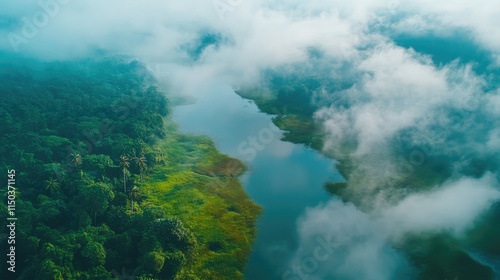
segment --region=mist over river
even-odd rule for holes
[[[312,207],[329,200],[330,196],[322,186],[328,181],[343,180],[336,170],[334,161],[307,147],[279,140],[283,133],[271,122],[272,116],[260,112],[254,103],[239,96],[228,86],[218,85],[201,92],[195,104],[175,106],[173,117],[182,132],[206,135],[212,138],[220,151],[241,160],[249,166],[249,170],[242,178],[245,187],[251,198],[264,209],[258,223],[258,233],[247,269],[247,279],[281,279],[289,261],[297,247],[297,220],[304,212],[307,207]],[[256,145],[251,144],[253,137]]]

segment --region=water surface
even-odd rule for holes
[[[342,180],[332,160],[307,147],[279,140],[282,133],[271,121],[272,116],[260,112],[253,102],[241,98],[229,86],[217,85],[201,91],[195,104],[177,106],[174,110],[173,117],[182,132],[201,134],[211,137],[220,151],[245,162],[251,170],[242,177],[243,183],[251,198],[263,208],[263,212],[258,222],[258,233],[247,268],[246,278],[253,280],[282,279],[281,274],[297,246],[296,237],[296,222],[307,207],[313,207],[322,202],[328,201],[330,197],[322,186],[327,181]]]

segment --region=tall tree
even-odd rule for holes
[[[58,191],[60,187],[60,183],[55,179],[52,177],[45,181],[45,189],[49,191],[52,197],[57,191]]]
[[[123,155],[120,158],[120,166],[122,167],[123,175],[124,192],[126,195],[126,171],[129,167],[130,166],[129,159],[127,156]]]
[[[93,214],[94,218],[94,223],[97,224],[96,220],[97,214],[104,213],[107,208],[114,197],[111,185],[102,182],[98,182],[93,184],[89,186],[86,186],[81,189],[80,196],[81,201],[82,201],[87,209],[89,214]]]
[[[141,154],[141,156],[137,157],[135,157],[135,161],[139,169],[140,173],[140,181],[142,184],[142,178],[143,172],[147,167],[147,161],[144,155],[145,154]]]

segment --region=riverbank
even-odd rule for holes
[[[251,201],[240,183],[239,178],[248,168],[239,161],[219,153],[211,140],[206,137],[178,133],[175,123],[167,118],[165,122],[166,137],[155,147],[164,153],[165,157],[164,163],[157,166],[145,177],[142,189],[145,197],[140,206],[156,206],[164,208],[169,216],[178,218],[189,228],[196,238],[198,246],[196,259],[184,269],[189,270],[200,279],[243,279],[243,273],[251,250],[251,246],[256,236],[256,221],[261,211],[260,207]],[[182,271],[179,275],[185,275]]]
[[[145,279],[243,279],[243,274],[256,233],[256,222],[260,209],[243,190],[239,177],[247,169],[241,162],[219,153],[209,138],[180,134],[171,118],[171,107],[165,93],[159,91],[154,78],[140,62],[119,56],[53,63],[12,58],[2,61],[0,75],[5,83],[0,90],[3,101],[0,107],[0,115],[4,121],[0,135],[1,158],[0,165],[4,171],[15,170],[19,188],[16,192],[16,218],[22,221],[16,229],[16,279],[97,279],[110,280],[120,276]],[[7,203],[0,201],[1,218],[7,219]],[[11,275],[4,262],[0,279],[10,279]],[[0,237],[1,248],[7,250],[7,236]]]
[[[177,106],[173,111],[173,118],[178,125],[181,132],[185,133],[206,135],[215,141],[218,150],[232,157],[242,160],[250,168],[242,178],[244,187],[250,198],[262,207],[263,211],[258,220],[258,235],[252,247],[252,251],[245,274],[245,279],[272,280],[281,279],[289,263],[291,252],[297,251],[297,221],[306,209],[328,201],[329,196],[322,188],[324,183],[331,180],[338,180],[340,176],[334,166],[334,161],[303,145],[298,145],[280,140],[283,134],[272,122],[272,116],[261,112],[255,105],[237,95],[231,88],[223,83],[210,83],[196,92],[199,97],[195,104]]]
[[[299,96],[311,94],[300,82],[292,81],[290,85],[273,85],[268,89],[247,89],[238,91],[237,95],[254,102],[262,112],[273,115],[273,123],[285,132],[283,140],[298,144],[303,144],[309,146],[328,157],[337,160],[337,168],[346,181],[334,181],[326,183],[324,187],[329,194],[339,197],[345,202],[352,203],[361,210],[369,213],[376,201],[375,197],[380,192],[390,192],[389,201],[396,204],[400,199],[412,192],[429,190],[447,180],[449,176],[444,159],[427,156],[421,164],[412,166],[412,161],[407,156],[404,148],[389,155],[382,155],[398,171],[386,177],[380,186],[367,190],[366,185],[371,183],[371,175],[380,177],[380,173],[372,174],[370,170],[362,167],[370,167],[370,164],[381,165],[381,160],[377,161],[378,151],[374,151],[373,158],[354,159],[350,157],[349,146],[344,147],[339,151],[325,151],[323,146],[326,139],[321,124],[315,120],[313,114],[318,108],[309,101],[290,99],[294,94]],[[405,253],[418,272],[418,279],[452,279],[457,276],[464,279],[494,279],[492,268],[480,263],[462,249],[467,246],[477,246],[485,249],[485,244],[492,244],[490,235],[498,231],[497,227],[489,226],[487,220],[483,218],[476,228],[469,230],[467,235],[472,236],[479,234],[480,238],[475,236],[474,240],[467,238],[458,238],[448,233],[432,234],[415,234],[399,240],[394,246]],[[491,216],[497,216],[499,211],[488,213],[491,224]],[[486,249],[491,252],[496,250]]]

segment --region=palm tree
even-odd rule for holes
[[[143,171],[147,168],[147,161],[144,155],[142,153],[140,157],[135,157],[135,161],[138,167],[139,167],[140,175],[140,181],[142,184],[142,175]]]
[[[71,156],[71,161],[73,164],[75,168],[82,164],[82,158],[80,154],[76,153],[72,153]]]
[[[52,178],[52,177],[45,181],[46,185],[45,188],[47,191],[48,189],[52,196],[55,192],[59,190],[60,186],[60,184],[56,179]]]
[[[127,156],[123,155],[121,156],[120,157],[120,165],[122,168],[123,174],[124,192],[125,194],[126,192],[126,171],[128,167],[129,169],[130,164],[129,162],[129,158]]]
[[[129,195],[131,202],[131,210],[133,213],[134,209],[134,198],[136,201],[139,197],[139,187],[138,189],[135,185],[130,192]]]

